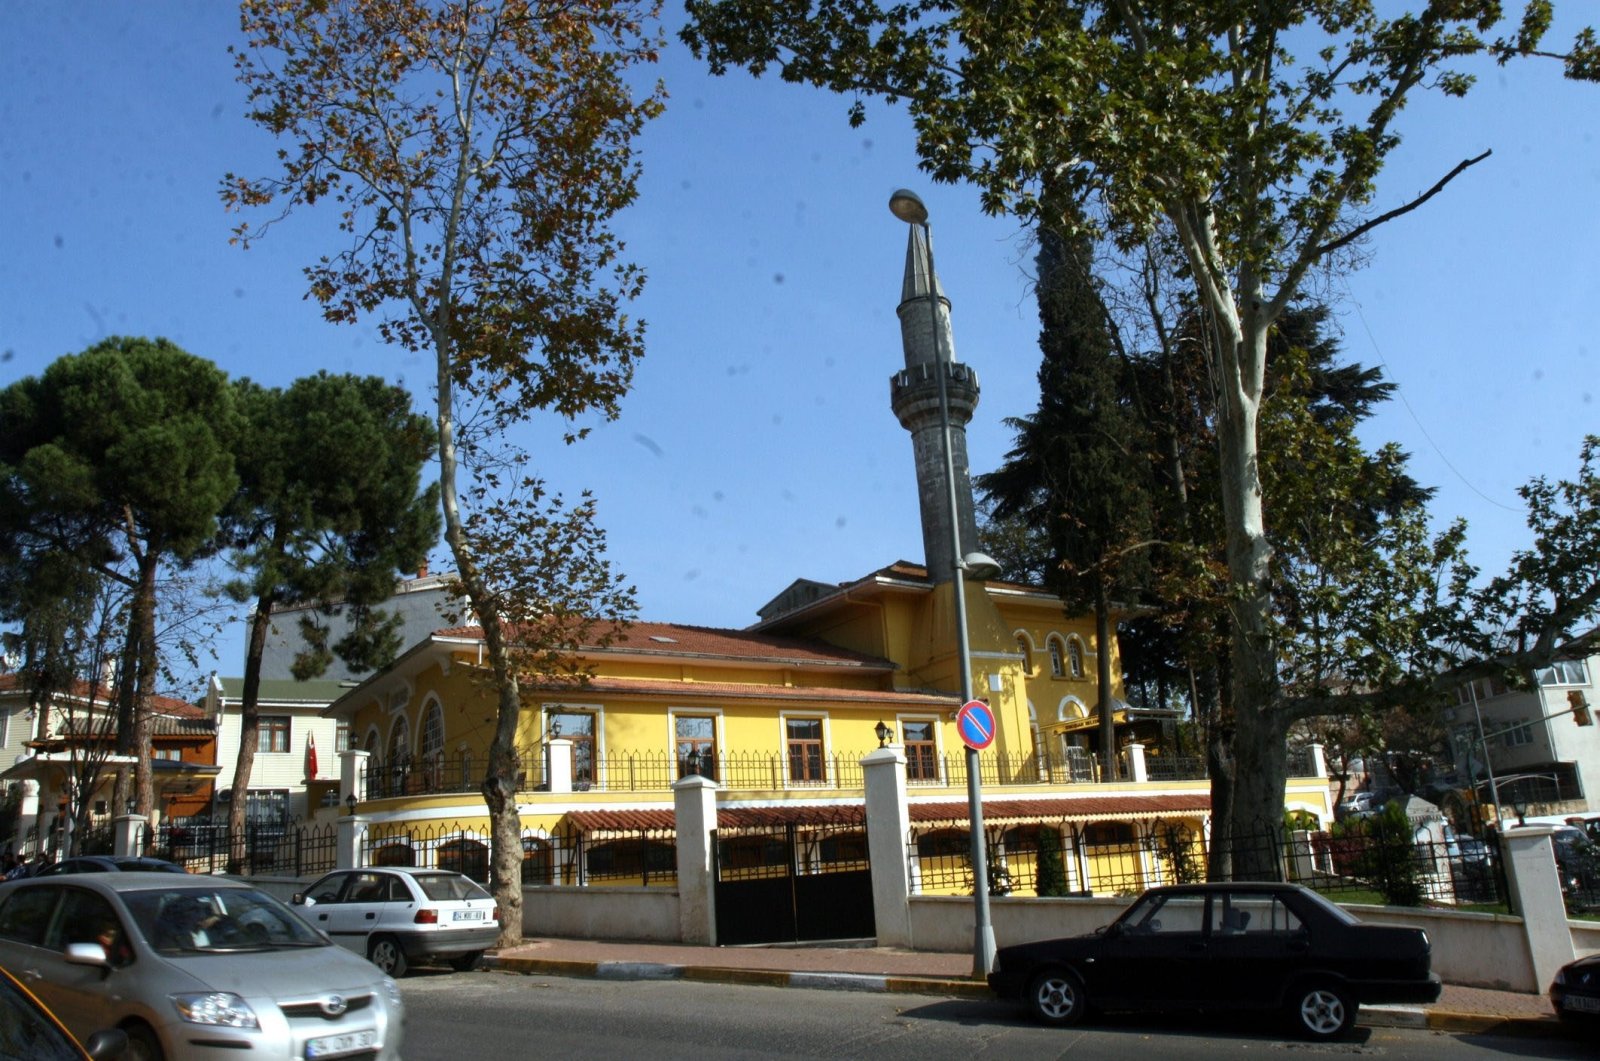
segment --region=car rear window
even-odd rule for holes
[[[489,899],[489,895],[483,888],[469,878],[458,874],[435,874],[431,875],[416,875],[414,879],[427,897],[435,901],[456,901],[472,899]]]

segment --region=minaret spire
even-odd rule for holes
[[[934,269],[931,245],[925,225],[911,223],[899,308],[905,369],[891,377],[891,404],[895,415],[912,436],[918,484],[926,564],[934,582],[949,581],[955,574],[951,522],[959,529],[962,554],[977,550],[977,533],[964,427],[971,419],[979,398],[978,380],[972,370],[956,360],[949,305]],[[955,509],[952,513],[944,451],[944,432],[939,399],[939,373],[943,373],[949,417],[949,439],[955,475]]]

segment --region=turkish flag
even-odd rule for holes
[[[318,773],[318,761],[314,735],[308,733],[308,739],[306,755],[306,772],[307,780],[316,780]]]

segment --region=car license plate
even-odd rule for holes
[[[304,1055],[307,1059],[330,1058],[371,1049],[376,1045],[376,1030],[369,1029],[364,1031],[314,1038],[307,1041]]]
[[[1583,996],[1568,995],[1564,1001],[1565,1008],[1574,1011],[1592,1013],[1600,1013],[1600,999],[1591,998]]]
[[[466,910],[453,912],[453,920],[458,921],[480,921],[485,919],[485,912],[480,910]]]

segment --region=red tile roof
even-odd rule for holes
[[[821,686],[790,686],[770,684],[715,682],[692,682],[667,679],[635,679],[598,676],[582,684],[554,684],[535,688],[565,691],[577,696],[589,693],[644,696],[695,700],[736,698],[762,700],[803,701],[952,710],[959,706],[959,695],[952,693],[837,688]]]
[[[194,704],[179,699],[158,694],[151,697],[151,704],[154,710],[163,714],[180,717],[199,718],[206,717],[204,709]],[[0,693],[25,691],[25,687],[19,674],[0,675]],[[80,679],[74,682],[68,694],[80,698],[88,698],[92,689],[88,682]],[[109,686],[101,685],[94,690],[96,704],[108,704],[113,691]]]
[[[845,665],[864,668],[893,669],[896,665],[887,659],[844,649],[819,640],[763,634],[748,631],[654,622],[635,622],[607,647],[584,646],[584,654],[604,653],[647,654],[666,657],[695,656],[760,661]],[[482,628],[475,626],[460,626],[437,631],[435,636],[479,640],[483,638]]]

